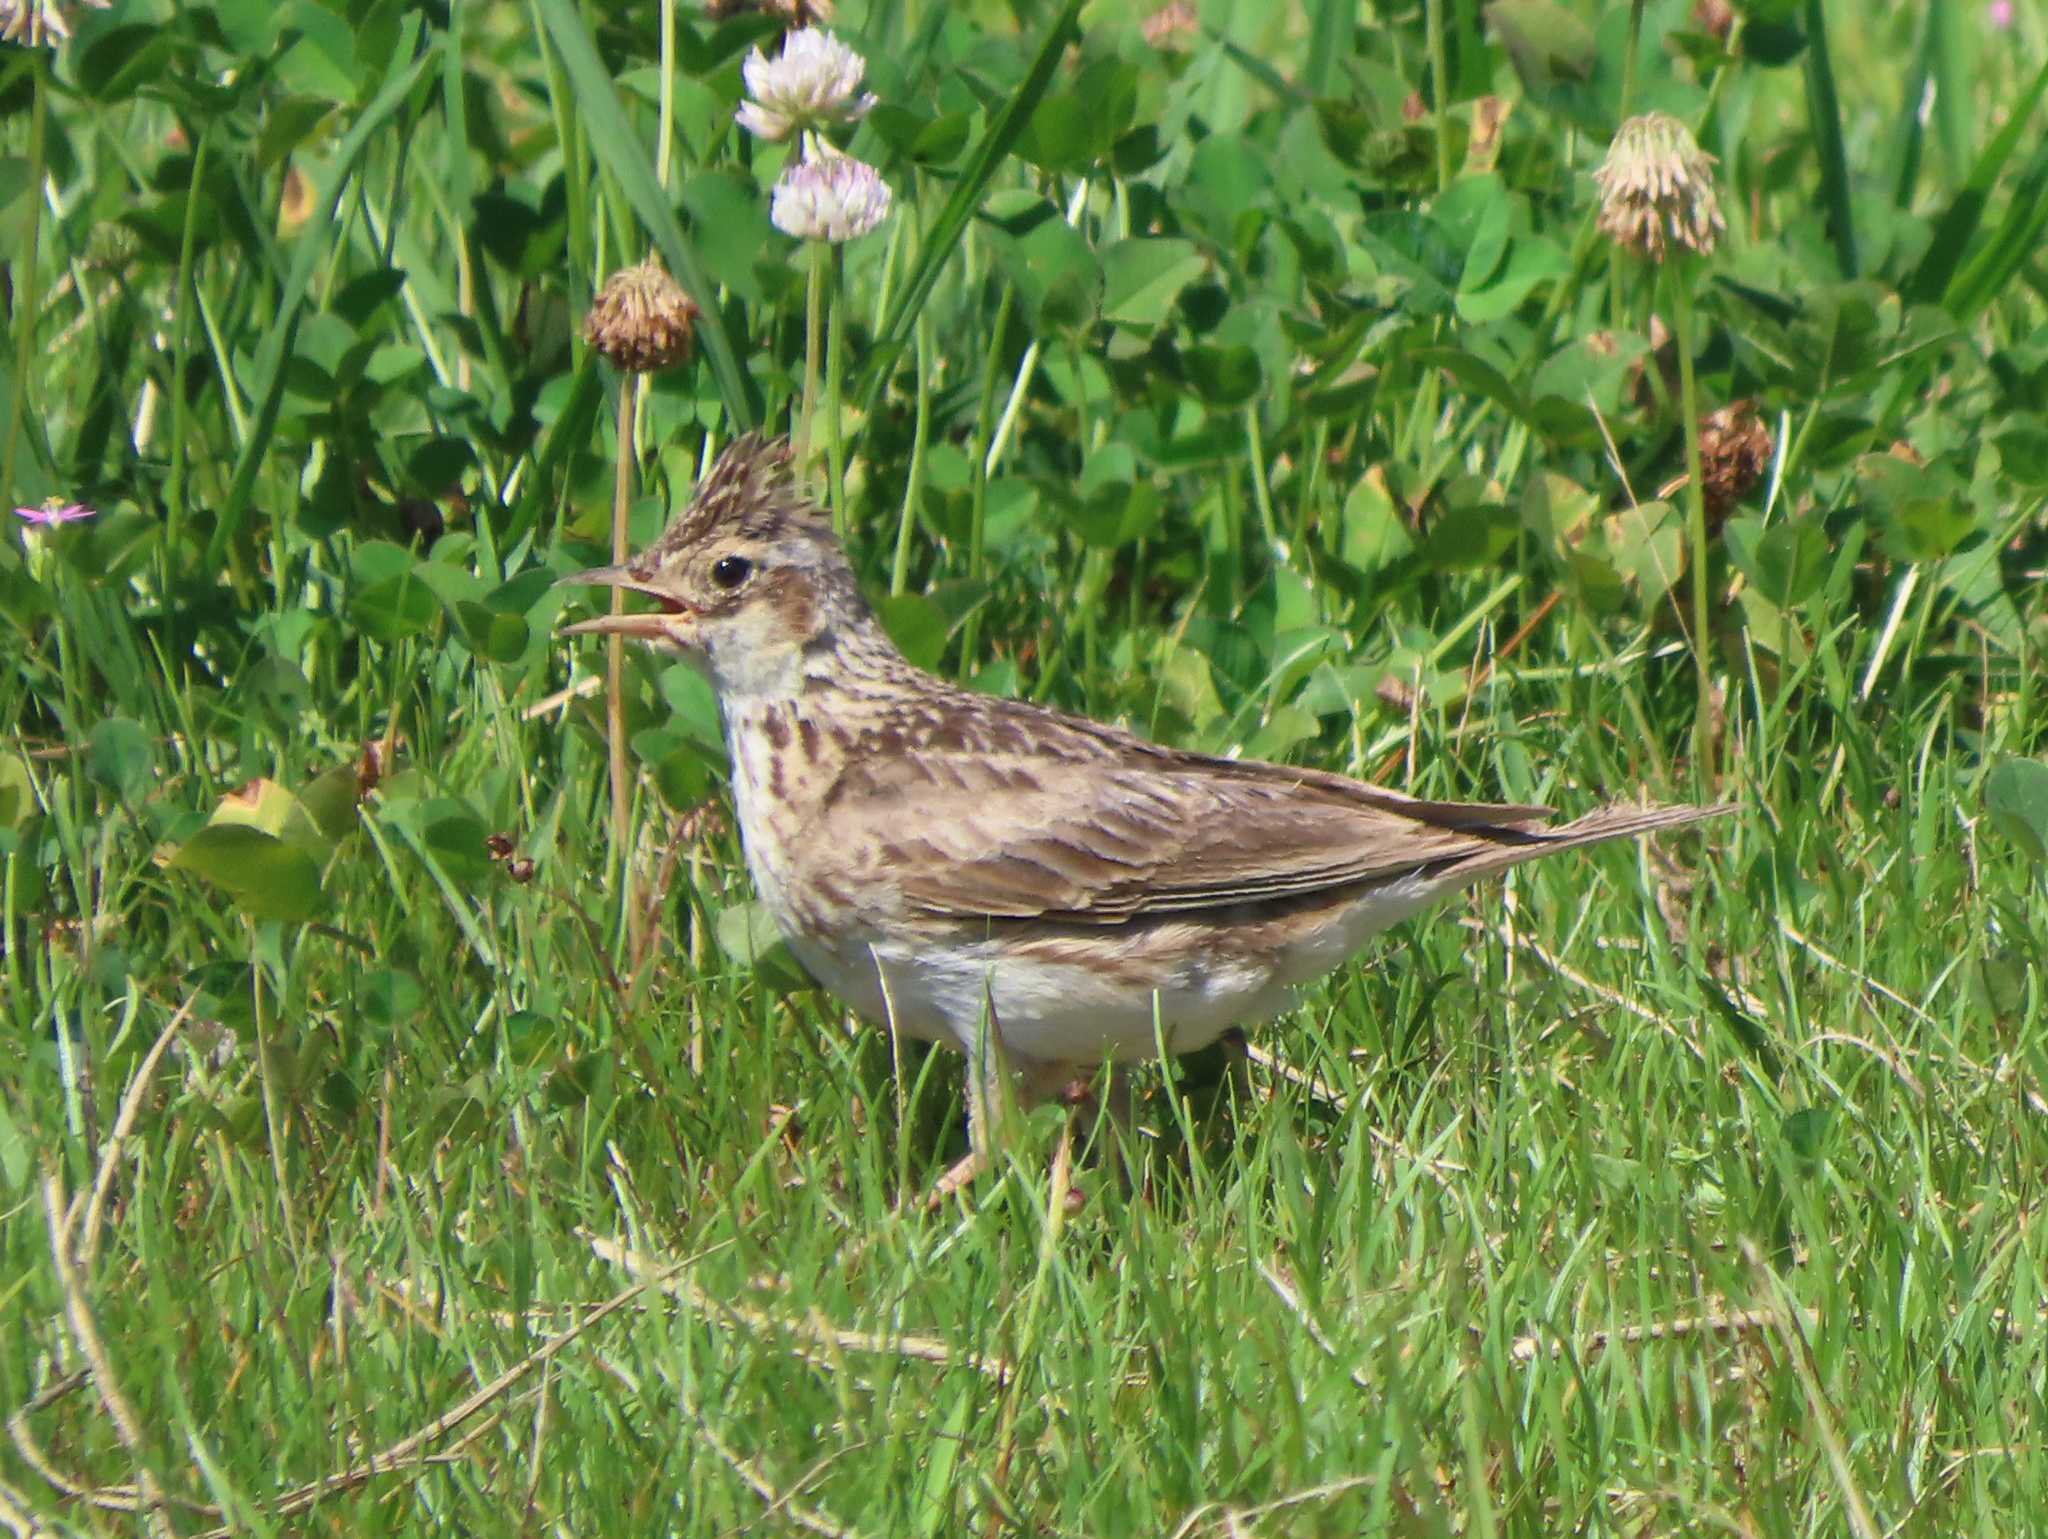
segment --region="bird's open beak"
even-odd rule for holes
[[[688,619],[692,612],[686,605],[634,577],[626,566],[616,565],[583,570],[558,579],[557,585],[582,585],[610,587],[644,595],[653,599],[661,606],[661,613],[604,614],[560,627],[559,635],[613,634],[643,640],[674,639],[676,632],[672,621],[678,618]]]

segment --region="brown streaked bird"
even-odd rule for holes
[[[643,594],[657,609],[568,625],[566,634],[621,634],[698,666],[721,700],[744,856],[758,893],[810,975],[865,1017],[968,1054],[971,1154],[938,1187],[951,1191],[986,1163],[994,1092],[1010,1077],[1026,1096],[1040,1096],[1100,1066],[1202,1048],[1230,1028],[1286,1009],[1296,988],[1334,969],[1375,933],[1477,879],[1553,852],[1694,822],[1727,808],[1611,806],[1554,828],[1547,808],[1424,801],[1326,771],[1175,750],[1093,720],[970,691],[910,665],[882,630],[824,513],[795,481],[787,441],[750,435],[729,446],[665,533],[633,560],[565,579]]]

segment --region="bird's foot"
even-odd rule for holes
[[[1079,1186],[1071,1181],[1072,1144],[1080,1130],[1100,1116],[1104,1106],[1096,1076],[1077,1073],[1071,1065],[999,1063],[982,1078],[969,1077],[968,1120],[972,1151],[949,1167],[923,1196],[918,1205],[926,1212],[937,1210],[992,1170],[1004,1127],[1015,1125],[1012,1117],[1003,1113],[1006,1105],[1056,1103],[1067,1107],[1067,1123],[1061,1134],[1061,1155],[1054,1163],[1067,1165],[1062,1202],[1069,1214],[1079,1211],[1087,1199]],[[1119,1071],[1111,1076],[1107,1101],[1110,1119],[1119,1129],[1129,1129],[1132,1093],[1127,1075]]]
[[[944,1206],[950,1198],[964,1191],[991,1169],[994,1161],[988,1151],[977,1151],[967,1155],[948,1168],[921,1199],[921,1208],[928,1213]],[[1062,1131],[1054,1162],[1059,1205],[1068,1217],[1078,1215],[1087,1205],[1087,1190],[1071,1176],[1074,1128],[1072,1118]]]
[[[950,1198],[970,1186],[989,1170],[993,1162],[990,1149],[983,1148],[972,1151],[949,1167],[923,1196],[921,1206],[926,1211],[934,1211],[945,1205]]]

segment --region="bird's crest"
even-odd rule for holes
[[[829,531],[829,523],[813,499],[800,486],[792,470],[792,453],[789,439],[750,432],[728,445],[696,488],[691,499],[633,565],[655,570],[677,555],[717,535],[734,535],[771,542],[790,532],[791,523],[815,533]]]

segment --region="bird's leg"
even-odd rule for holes
[[[1097,1103],[1092,1080],[1075,1065],[1022,1060],[1004,1050],[994,1029],[990,1029],[969,1056],[967,1092],[970,1153],[945,1171],[927,1195],[926,1206],[934,1209],[987,1172],[1018,1111],[1056,1101],[1069,1108],[1061,1142],[1071,1148],[1084,1121],[1095,1116]],[[1112,1122],[1121,1132],[1128,1129],[1133,1105],[1128,1078],[1120,1068],[1113,1071],[1108,1102]],[[1077,1211],[1085,1197],[1078,1185],[1068,1185],[1068,1209]]]
[[[1241,1103],[1249,1101],[1251,1084],[1248,1066],[1252,1059],[1248,1036],[1242,1027],[1232,1026],[1224,1031],[1216,1043],[1226,1055],[1226,1076],[1231,1094]]]
[[[997,1067],[993,1075],[985,1075],[970,1061],[967,1090],[967,1119],[970,1150],[943,1173],[926,1194],[925,1205],[929,1210],[939,1208],[950,1197],[972,1184],[991,1168],[995,1144],[995,1109],[1001,1106],[1003,1070]]]
[[[1013,1088],[1012,1066],[1001,1042],[992,1002],[985,1000],[979,1030],[967,1051],[966,1100],[970,1152],[944,1172],[925,1197],[925,1207],[936,1208],[989,1170],[1003,1126],[1008,1122]]]
[[[1098,1076],[1069,1073],[1053,1096],[1069,1108],[1068,1133],[1073,1134],[1106,1115],[1109,1131],[1116,1144],[1123,1146],[1122,1175],[1126,1195],[1133,1190],[1134,1169],[1129,1145],[1136,1128],[1136,1085],[1127,1065],[1111,1064],[1107,1088],[1098,1094]],[[1077,1184],[1070,1199],[1077,1207],[1082,1193]],[[1096,1158],[1099,1163],[1108,1157],[1098,1151]]]

